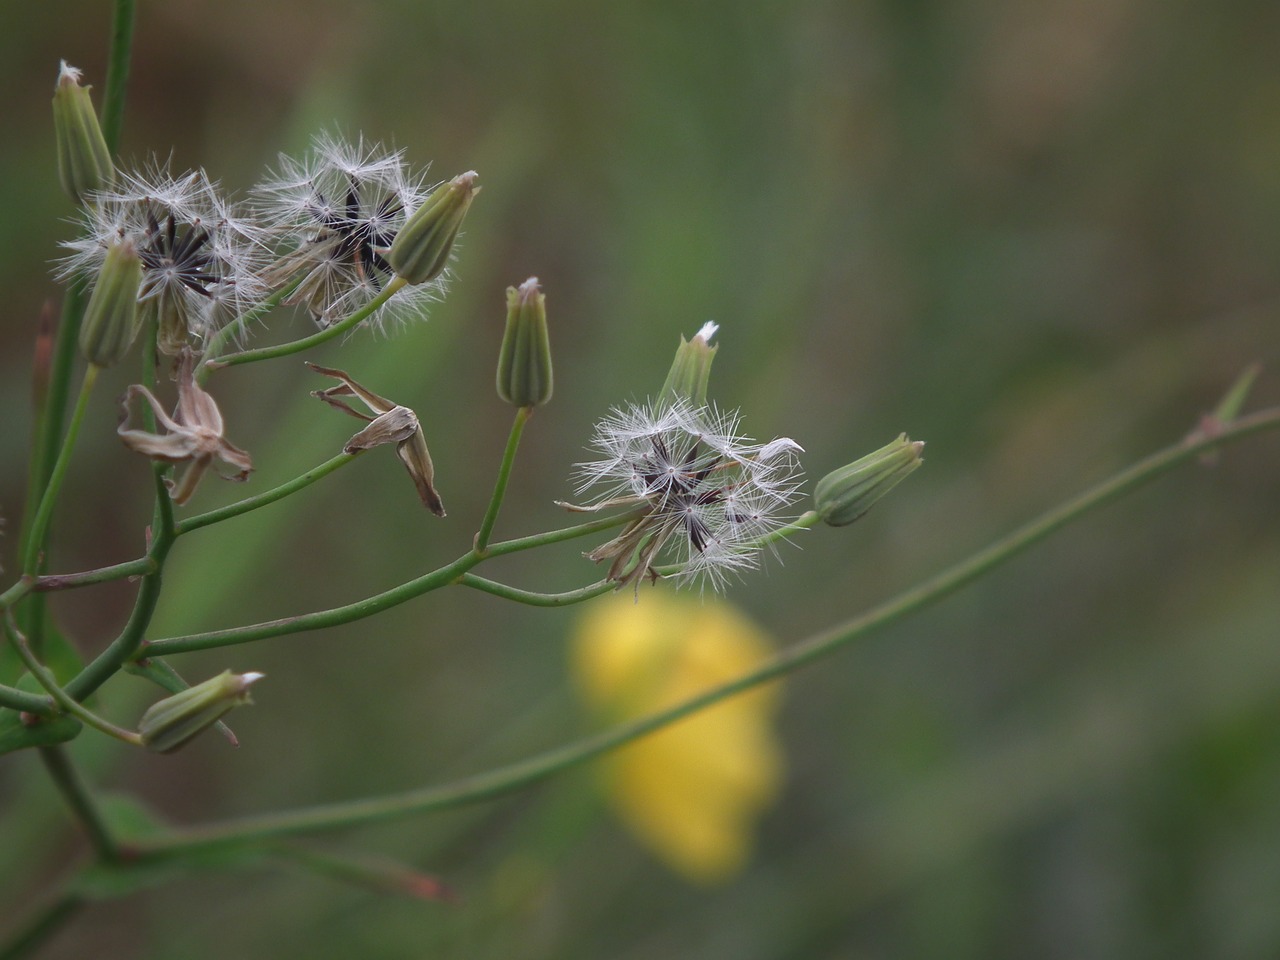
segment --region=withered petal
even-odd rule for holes
[[[385,414],[393,410],[397,405],[365,388],[343,371],[332,368],[327,368],[308,362],[307,366],[316,372],[342,381],[345,390],[336,387],[314,394],[330,403],[327,396],[352,395],[359,397],[375,415]]]

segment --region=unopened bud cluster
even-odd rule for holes
[[[80,86],[81,72],[63,61],[53,99],[53,108],[59,179],[65,192],[78,203],[83,203],[88,196],[109,186],[114,178],[114,165],[89,94],[91,87]]]

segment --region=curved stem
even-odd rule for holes
[[[142,739],[137,733],[126,730],[98,716],[73,699],[58,683],[53,673],[39,661],[31,650],[27,640],[18,629],[11,611],[5,611],[5,625],[6,635],[30,673],[44,688],[62,710],[101,732],[136,746],[142,746]]]
[[[45,717],[52,716],[55,712],[55,704],[51,696],[31,693],[5,685],[0,685],[0,706],[22,712],[30,713]]]
[[[155,572],[155,562],[149,556],[87,571],[68,574],[50,574],[42,575],[34,579],[33,590],[37,592],[47,592],[74,588],[144,575]],[[0,607],[5,606],[0,597]]]
[[[328,341],[350,330],[373,314],[408,283],[397,276],[368,304],[348,317],[310,336],[282,344],[238,352],[207,362],[206,367],[211,370],[236,365],[291,355]]]
[[[457,579],[457,584],[496,596],[500,598],[532,606],[547,607],[555,607],[571,605],[591,599],[613,591],[617,588],[617,584],[611,581],[602,581],[574,590],[557,593],[546,593],[524,590],[468,573]]]
[[[256,307],[227,324],[209,337],[204,345],[204,355],[194,373],[197,383],[204,384],[210,371],[209,364],[214,363],[223,347],[250,324],[256,322],[281,304],[300,284],[300,279],[274,292]]]
[[[475,549],[480,553],[484,553],[493,530],[505,493],[523,430],[533,412],[533,407],[520,407],[516,413],[500,467],[494,491],[474,542]]]
[[[162,656],[232,645],[339,625],[374,615],[384,610],[450,584],[488,558],[521,551],[586,535],[626,523],[632,514],[625,514],[547,533],[494,544],[482,555],[473,550],[444,566],[386,591],[340,607],[245,626],[154,640],[147,643],[139,653],[148,656]]]
[[[37,571],[55,502],[69,465],[74,444],[87,409],[89,399],[100,368],[91,364],[86,369],[81,388],[68,430],[35,514],[30,531],[23,562],[24,572],[33,576]]]
[[[1180,443],[1148,457],[1049,511],[970,557],[864,613],[798,643],[740,678],[713,688],[662,711],[547,752],[524,761],[441,786],[198,827],[141,843],[142,850],[156,856],[231,847],[287,836],[329,830],[471,804],[505,795],[585,762],[671,724],[734,695],[777,678],[831,654],[876,629],[939,600],[1045,538],[1072,521],[1136,489],[1205,452],[1259,432],[1280,428],[1280,408],[1271,408],[1237,420],[1216,436]]]
[[[386,591],[340,607],[246,626],[149,641],[139,653],[147,657],[160,656],[239,644],[293,633],[326,628],[372,616],[384,610],[449,584],[484,559],[475,553],[468,553],[448,565]]]
[[[355,459],[362,450],[352,454],[342,453],[313,468],[296,478],[261,494],[240,501],[175,523],[175,535],[180,536],[194,530],[238,516],[277,501],[306,487]]]

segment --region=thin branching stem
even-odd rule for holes
[[[514,792],[625,745],[739,693],[781,677],[841,649],[877,629],[941,599],[1019,554],[1069,523],[1125,495],[1207,451],[1262,431],[1280,429],[1280,408],[1271,408],[1235,421],[1215,436],[1175,444],[1129,467],[938,574],[859,615],[797,643],[749,673],[661,711],[517,763],[440,786],[191,828],[140,843],[140,853],[164,857],[240,846],[290,836],[344,828],[482,802]]]
[[[86,571],[68,574],[47,574],[34,578],[32,589],[36,592],[48,592],[69,589],[141,576],[156,571],[156,563],[149,557],[140,558]],[[0,607],[5,606],[0,599]]]
[[[66,891],[42,907],[19,928],[6,944],[0,944],[0,960],[19,960],[32,954],[42,946],[84,906],[85,900],[81,895]]]
[[[483,555],[473,550],[440,568],[378,594],[335,608],[250,625],[149,641],[137,654],[148,656],[164,656],[243,643],[340,625],[375,615],[389,608],[451,584],[488,558],[529,549],[586,535],[626,523],[632,514],[625,514],[546,533],[494,544]]]
[[[600,581],[578,589],[556,593],[547,593],[520,589],[469,573],[459,578],[456,582],[460,585],[493,595],[499,598],[532,606],[545,607],[556,607],[572,605],[598,597],[617,589],[617,584],[611,581]]]
[[[98,859],[105,862],[115,862],[119,857],[118,846],[96,802],[76,770],[62,745],[40,747],[39,753],[47,771],[66,802],[82,825]]]
[[[207,369],[214,369],[287,356],[303,351],[328,341],[349,331],[372,315],[408,283],[397,276],[369,303],[346,318],[312,335],[282,344],[243,351],[226,355],[207,363]]]
[[[23,559],[23,569],[26,574],[33,575],[37,573],[55,503],[70,462],[73,449],[88,406],[88,402],[100,368],[92,363],[86,369],[77,401],[68,430],[57,458],[51,471],[33,519]]]
[[[492,496],[474,541],[476,551],[484,553],[496,522],[513,466],[516,454],[524,428],[533,413],[533,407],[520,407],[516,413],[500,467]]]
[[[136,746],[143,745],[140,736],[135,732],[126,730],[95,714],[73,699],[58,683],[52,671],[40,663],[30,648],[28,641],[18,628],[13,613],[10,609],[3,614],[6,636],[30,673],[44,688],[62,710],[101,732]]]
[[[177,536],[244,514],[277,501],[306,487],[355,459],[361,451],[340,454],[289,481],[263,493],[205,513],[176,522],[174,531]]]

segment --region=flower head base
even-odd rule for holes
[[[127,447],[155,460],[170,463],[188,463],[189,467],[177,483],[169,482],[170,495],[175,503],[184,504],[189,500],[203,475],[216,458],[235,468],[239,472],[225,479],[244,481],[253,468],[250,455],[225,440],[222,416],[213,398],[194,382],[194,355],[188,350],[183,353],[179,363],[178,380],[178,401],[175,415],[170,417],[147,387],[131,384],[124,397],[122,421],[117,432]],[[151,407],[157,419],[168,433],[153,434],[130,427],[131,400],[141,395]]]
[[[737,416],[679,401],[668,405],[619,408],[598,424],[593,442],[603,459],[579,465],[580,492],[601,488],[600,499],[590,506],[569,508],[594,511],[610,507],[634,506],[638,511],[615,539],[586,555],[595,562],[610,561],[607,579],[637,586],[642,576],[659,577],[655,564],[664,554],[676,563],[675,576],[688,580],[703,576],[717,588],[731,575],[758,566],[761,551],[769,536],[787,521],[778,515],[794,501],[799,483],[798,444],[786,437],[761,445],[739,434]]]
[[[356,382],[345,372],[308,363],[308,367],[321,374],[340,380],[340,384],[322,391],[314,391],[312,395],[359,419],[367,421],[369,425],[352,437],[344,447],[344,453],[351,454],[387,443],[397,443],[397,453],[413,480],[424,505],[440,518],[446,516],[445,508],[434,486],[434,466],[417,416],[412,410],[381,397]],[[344,399],[348,397],[359,398],[375,416],[370,417],[354,409]]]
[[[281,155],[278,174],[258,186],[260,212],[271,223],[284,251],[270,272],[274,284],[297,284],[285,303],[305,305],[318,325],[326,328],[373,301],[396,277],[386,255],[409,217],[428,199],[420,177],[410,174],[401,151],[387,152],[377,144],[351,143],[335,136],[321,135],[315,138],[310,155],[301,160]],[[372,318],[375,323],[418,316],[438,294],[441,280],[419,285],[403,285]]]
[[[94,194],[84,213],[85,236],[65,245],[74,252],[63,261],[61,276],[97,275],[109,249],[126,242],[134,246],[142,263],[142,280],[139,291],[139,306],[159,322],[158,344],[163,352],[176,356],[259,302],[267,290],[260,277],[263,257],[261,229],[238,215],[201,170],[175,178],[160,166],[141,173],[120,173],[117,187]]]

